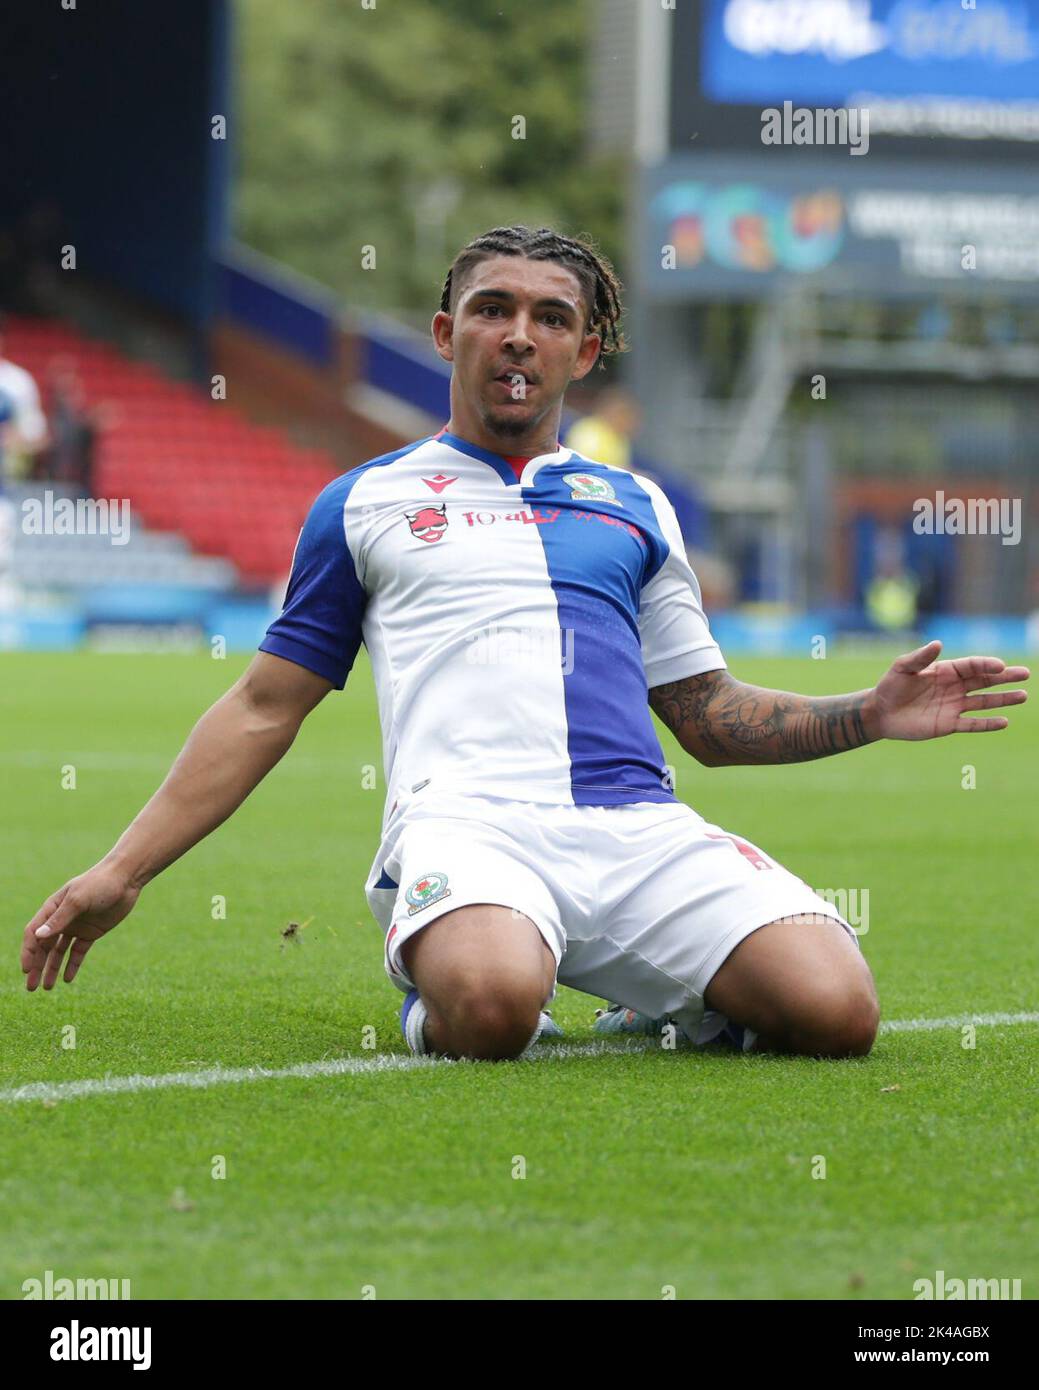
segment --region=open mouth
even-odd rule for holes
[[[521,372],[515,370],[501,373],[493,381],[504,388],[518,400],[524,399],[529,392],[535,388],[535,383],[531,381]]]

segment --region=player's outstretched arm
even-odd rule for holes
[[[649,692],[651,706],[688,752],[706,766],[799,762],[829,756],[882,739],[923,740],[953,733],[995,731],[1007,727],[1006,716],[968,717],[980,712],[1021,704],[1028,696],[1023,689],[985,693],[990,687],[1028,680],[1030,672],[1023,666],[1008,667],[1000,658],[976,656],[939,662],[941,643],[936,640],[897,659],[876,687],[847,695],[812,697],[756,687],[737,681],[727,670],[717,670],[655,687]]]
[[[110,852],[97,865],[72,879],[49,898],[25,927],[20,961],[28,990],[53,988],[67,953],[64,981],[71,983],[91,945],[129,914],[144,885],[230,816],[290,747],[304,718],[333,687],[331,682],[299,665],[267,653],[259,653],[236,684],[204,714],[191,733],[166,778]]]

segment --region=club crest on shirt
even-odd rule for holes
[[[615,490],[609,482],[602,478],[590,474],[574,473],[565,475],[563,481],[572,488],[571,496],[573,500],[592,500],[602,502],[615,502],[619,505],[623,505],[617,501]]]
[[[413,513],[404,512],[412,534],[425,542],[434,543],[440,540],[447,528],[446,503],[442,504],[423,506]]]
[[[447,876],[439,872],[433,872],[425,875],[416,880],[406,890],[405,897],[408,904],[408,914],[411,916],[438,901],[452,894],[447,887]]]

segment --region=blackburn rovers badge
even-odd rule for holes
[[[405,895],[409,916],[413,915],[436,902],[452,894],[447,887],[447,877],[444,873],[434,872],[420,877],[407,888]]]
[[[617,503],[616,493],[612,485],[603,478],[587,474],[574,473],[565,475],[563,481],[572,488],[571,496],[573,500],[588,500],[606,503]]]

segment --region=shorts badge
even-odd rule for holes
[[[405,896],[408,905],[408,914],[411,916],[440,900],[451,895],[451,890],[447,888],[447,877],[444,873],[434,872],[421,877],[408,887]]]

